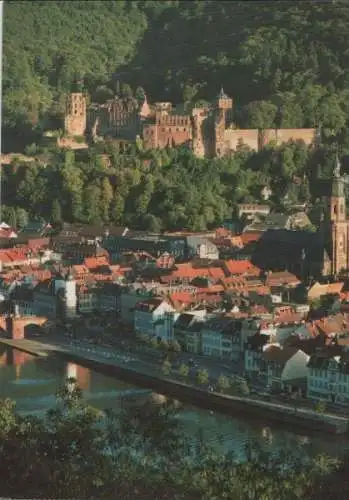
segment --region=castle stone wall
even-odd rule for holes
[[[258,129],[226,129],[224,134],[225,150],[227,152],[232,151],[236,151],[239,145],[245,145],[249,147],[253,150],[258,151],[259,147],[259,133]]]
[[[182,145],[187,143],[192,140],[192,128],[191,124],[183,126],[177,125],[161,125],[158,124],[154,125],[146,125],[143,130],[144,141],[147,148],[162,148]]]
[[[301,140],[305,142],[305,144],[310,145],[316,141],[317,130],[312,128],[306,129],[305,127],[300,129],[266,129],[261,132],[261,147],[275,141],[278,145],[290,141],[294,141]]]

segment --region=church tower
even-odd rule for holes
[[[328,198],[326,227],[327,231],[327,248],[331,263],[331,274],[336,275],[341,271],[349,268],[348,240],[349,238],[349,222],[346,216],[345,187],[344,179],[341,175],[341,165],[337,155],[332,174],[330,192]]]

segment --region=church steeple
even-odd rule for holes
[[[344,178],[341,175],[341,164],[337,153],[334,161],[331,179],[331,183],[327,209],[328,215],[326,226],[327,228],[327,246],[329,250],[329,255],[331,263],[331,275],[338,275],[341,271],[349,269],[349,222],[346,217],[345,188]]]
[[[332,171],[331,186],[331,190],[330,194],[331,198],[337,198],[335,199],[343,198],[342,202],[345,204],[344,180],[341,174],[341,163],[338,154],[336,155]]]

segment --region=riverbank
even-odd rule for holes
[[[154,368],[136,359],[137,367],[128,365],[114,359],[104,359],[98,354],[86,351],[80,352],[65,343],[60,345],[28,340],[14,340],[0,338],[0,342],[10,347],[24,351],[35,356],[46,357],[53,355],[58,355],[106,375],[116,377],[139,386],[150,389],[177,399],[183,402],[193,404],[208,409],[231,415],[241,414],[264,420],[267,426],[271,421],[285,425],[294,426],[313,431],[328,432],[336,434],[343,434],[348,432],[348,419],[337,415],[328,413],[320,414],[308,409],[264,401],[251,397],[240,397],[213,392],[209,392],[196,386],[167,377],[154,374]]]

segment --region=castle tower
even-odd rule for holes
[[[64,129],[67,134],[74,136],[83,136],[86,131],[87,118],[86,113],[86,99],[85,95],[81,91],[76,93],[71,93],[67,96],[66,103],[66,107],[64,125]]]
[[[77,297],[76,282],[72,274],[71,275],[70,271],[66,278],[65,283],[65,314],[67,318],[73,318],[76,316],[77,306]]]
[[[141,121],[142,121],[150,117],[151,115],[151,109],[148,103],[146,94],[145,96],[144,94],[144,100],[139,109],[139,117]]]
[[[215,125],[215,155],[219,157],[224,156],[225,152],[225,131],[227,124],[227,116],[231,111],[233,107],[233,100],[226,94],[225,94],[223,87],[217,97],[216,107],[217,106],[216,112]]]
[[[327,212],[325,221],[327,237],[327,249],[331,264],[331,274],[336,275],[341,271],[349,268],[349,254],[348,250],[349,236],[349,222],[346,217],[346,205],[345,201],[344,180],[340,173],[341,165],[337,155],[332,173],[331,184],[331,189],[327,201]]]
[[[224,91],[222,87],[221,90],[217,97],[217,107],[219,110],[223,110],[226,112],[232,110],[233,106],[233,101]]]
[[[209,114],[209,108],[194,108],[192,111],[192,148],[194,155],[200,158],[206,157],[208,152],[209,147],[208,143],[209,139],[208,134],[206,132],[207,127],[206,127]]]

